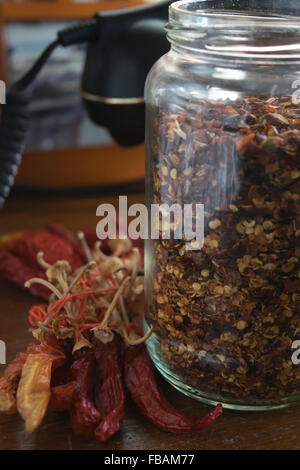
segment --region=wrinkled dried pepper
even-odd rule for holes
[[[207,427],[211,424],[219,417],[222,412],[222,406],[218,405],[214,410],[202,418],[196,420],[185,415],[174,408],[167,400],[160,390],[159,390],[155,381],[152,365],[145,344],[135,346],[130,346],[125,352],[124,372],[126,385],[130,393],[132,399],[137,405],[141,413],[149,419],[154,424],[158,427],[166,431],[179,434],[184,433],[195,432]]]
[[[50,390],[51,374],[53,370],[63,364],[66,359],[61,349],[55,348],[45,343],[41,343],[34,352],[30,352],[23,367],[20,381],[17,392],[17,408],[20,415],[25,421],[25,428],[27,432],[33,432],[41,423],[46,412],[49,402],[51,394]]]
[[[125,397],[122,380],[122,376],[120,360],[120,340],[119,336],[115,336],[112,342],[105,344],[102,341],[98,340],[95,347],[96,365],[96,376],[95,399],[96,406],[103,418],[95,431],[95,436],[98,441],[105,441],[119,430],[124,417],[124,411]]]
[[[101,419],[101,414],[96,408],[93,401],[94,383],[95,361],[94,351],[85,348],[75,352],[74,357],[74,361],[71,367],[71,380],[75,381],[75,387],[73,397],[72,407],[70,411],[71,421],[72,428],[75,434],[87,437],[93,436],[95,430]]]
[[[41,343],[37,342],[30,346],[26,352],[19,352],[16,356],[6,368],[3,375],[0,379],[0,413],[11,414],[17,412],[16,395],[17,387],[21,376],[23,367],[28,357],[29,353],[38,353],[43,350],[44,347]],[[48,343],[52,343],[54,346],[58,344],[56,338],[52,335],[48,335],[47,339]]]
[[[16,404],[16,400],[15,396],[18,382],[19,378],[17,375],[6,375],[0,378],[0,413],[11,414],[16,413],[17,409]]]
[[[35,344],[29,347],[27,352],[21,352],[16,355],[16,356],[10,363],[6,368],[4,372],[3,376],[15,375],[20,377],[22,372],[22,369],[25,363],[29,353],[29,351],[33,351],[37,344],[36,342]]]
[[[74,252],[78,254],[82,260],[82,264],[87,261],[82,247],[75,235],[74,236],[73,232],[58,224],[50,222],[46,223],[46,227],[49,231],[65,241],[73,248]]]
[[[0,236],[0,249],[8,251],[12,247],[16,240],[17,240],[22,236],[24,232],[10,232],[12,233],[5,234]]]
[[[35,232],[31,232],[25,233],[14,243],[10,249],[10,251],[18,256],[29,266],[35,269],[41,269],[37,261],[37,255],[39,252],[43,252],[45,261],[51,265],[60,260],[68,261],[73,269],[75,269],[82,265],[82,259],[74,251],[71,245],[61,238],[54,234],[46,231],[39,231]]]
[[[30,267],[19,258],[11,253],[6,251],[0,251],[0,272],[3,278],[9,281],[14,283],[23,289],[25,289],[24,285],[26,281],[34,277],[45,277],[44,272],[41,270],[34,269]],[[50,293],[49,289],[39,284],[32,284],[29,290],[32,295],[44,298],[44,299],[48,300]]]
[[[44,258],[49,264],[53,264],[59,260],[64,260],[68,261],[74,270],[83,264],[83,259],[79,252],[70,243],[53,233],[42,231],[36,232],[19,232],[10,236],[1,237],[0,246],[5,249],[0,250],[0,273],[5,279],[14,283],[23,288],[26,281],[32,278],[37,277],[45,279],[45,272],[38,263],[37,258],[37,253],[44,252]],[[49,289],[39,284],[33,284],[29,290],[34,296],[38,296],[48,300],[50,293]]]
[[[18,353],[14,360],[6,367],[4,374],[0,379],[0,413],[10,414],[14,414],[17,410],[16,401],[16,393],[17,387],[22,371],[24,365],[28,355],[28,352],[22,352]]]
[[[73,395],[75,388],[75,382],[70,382],[51,388],[51,396],[50,401],[48,407],[49,410],[58,412],[59,411],[63,411],[70,410],[72,406],[73,400]]]

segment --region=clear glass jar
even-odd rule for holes
[[[146,86],[147,126],[147,198],[149,210],[152,204],[204,204],[204,246],[197,250],[187,250],[185,240],[167,239],[148,240],[146,250],[146,290],[147,308],[146,321],[155,329],[147,345],[154,363],[167,380],[183,393],[208,403],[220,403],[229,408],[254,410],[284,407],[300,401],[300,366],[292,362],[293,342],[300,338],[300,103],[298,90],[300,86],[300,4],[295,1],[217,1],[175,2],[170,6],[167,33],[172,49],[156,63],[149,74]]]

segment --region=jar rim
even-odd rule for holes
[[[186,49],[200,50],[205,53],[234,58],[257,58],[271,60],[300,60],[300,3],[293,0],[285,0],[284,5],[278,0],[240,0],[238,4],[233,0],[179,0],[171,4],[169,8],[169,22],[166,28],[171,43],[183,44]]]
[[[264,2],[263,0],[257,1],[246,0],[236,3],[235,0],[176,0],[169,7],[169,18],[183,22],[188,20],[195,21],[205,17],[225,22],[234,20],[239,23],[248,22],[262,22],[273,23],[277,25],[279,21],[296,22],[299,26],[300,12],[300,3],[293,0],[286,0],[283,7],[278,3],[276,8],[270,6],[269,0]],[[298,8],[294,7],[298,3]],[[264,3],[267,6],[263,7]]]

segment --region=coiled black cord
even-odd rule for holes
[[[47,61],[54,49],[60,44],[59,40],[55,40],[47,47],[41,55],[28,72],[11,87],[11,90],[23,90],[30,84],[31,84]]]
[[[2,107],[2,111],[0,125],[0,208],[2,208],[13,184],[25,145],[26,135],[30,125],[29,100],[29,96],[26,89],[35,79],[55,48],[60,45],[67,46],[97,39],[99,32],[99,22],[97,17],[90,20],[84,21],[58,32],[57,39],[48,46],[26,74],[10,87],[6,95],[6,103]]]

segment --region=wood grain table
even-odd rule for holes
[[[68,414],[48,413],[40,429],[31,435],[25,433],[21,419],[17,416],[0,416],[0,450],[27,450],[71,449],[92,450],[98,449],[109,450],[173,450],[266,449],[300,449],[300,406],[279,411],[265,412],[242,412],[225,410],[221,418],[208,429],[194,435],[176,436],[158,430],[138,413],[133,403],[127,400],[125,418],[121,431],[107,442],[103,444],[77,437],[72,434]],[[74,231],[85,225],[96,226],[96,207],[103,202],[117,203],[117,198],[89,197],[47,197],[15,196],[10,198],[6,206],[0,213],[0,234],[23,229],[37,229],[42,227],[46,221],[53,221],[63,224]],[[18,351],[25,350],[32,337],[28,331],[27,313],[34,300],[29,294],[0,279],[0,339],[6,342],[7,350],[7,361],[11,360]],[[159,383],[170,401],[181,410],[200,416],[207,412],[209,407],[185,397],[168,385],[162,378],[157,376]],[[143,202],[143,194],[128,197],[128,202]],[[0,366],[0,376],[4,370],[4,366]]]

